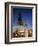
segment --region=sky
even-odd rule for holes
[[[22,22],[23,20],[23,25],[27,24],[31,29],[32,27],[32,9],[20,8],[15,8],[11,7],[11,23],[12,27],[15,26],[19,25],[17,24],[19,15],[19,12],[21,12]]]

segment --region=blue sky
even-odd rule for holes
[[[11,22],[12,26],[14,26],[18,25],[17,22],[18,22],[19,12],[21,12],[22,22],[23,20],[23,25],[27,24],[31,29],[32,27],[32,9],[28,9],[22,8],[13,8],[12,6],[11,11]]]

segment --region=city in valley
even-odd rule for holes
[[[12,32],[12,37],[32,37],[32,29],[22,26],[16,26],[18,27],[13,27],[15,28],[11,31],[15,30],[15,32]]]

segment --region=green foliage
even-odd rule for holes
[[[18,25],[23,25],[21,14],[19,11],[18,23]]]

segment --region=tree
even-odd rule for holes
[[[23,25],[22,19],[21,16],[21,12],[19,12],[18,23],[18,25]]]

